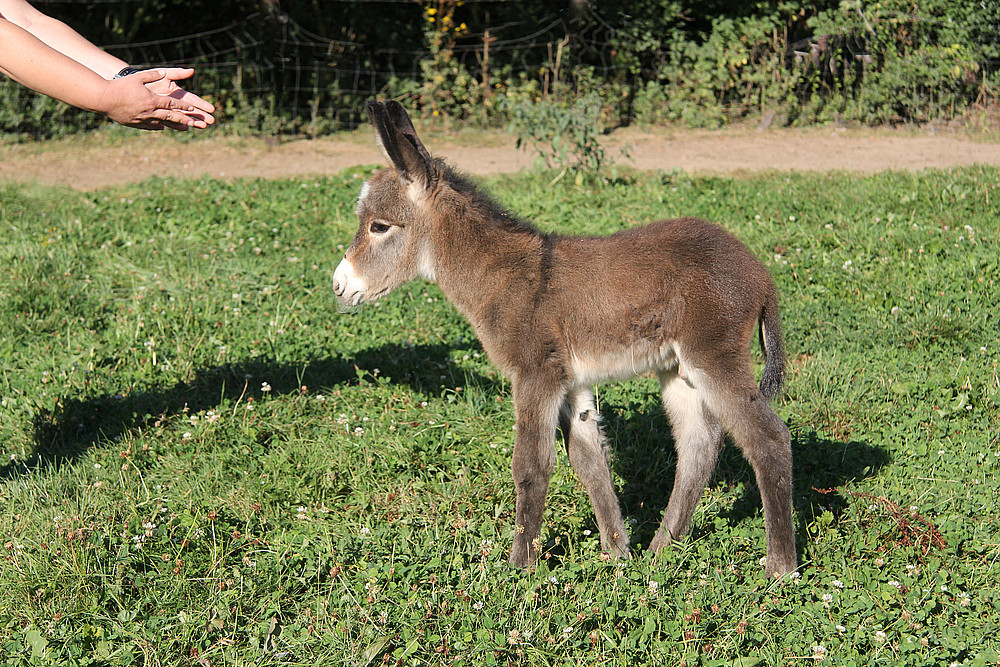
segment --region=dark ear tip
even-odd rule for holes
[[[370,99],[365,104],[365,108],[368,115],[370,119],[374,119],[378,113],[384,109],[384,104],[379,102],[374,99]]]

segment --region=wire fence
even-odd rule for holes
[[[291,121],[297,129],[310,131],[351,128],[362,122],[363,100],[407,91],[406,83],[422,80],[421,63],[434,56],[427,48],[402,49],[368,43],[331,39],[314,33],[286,13],[261,11],[248,15],[236,24],[213,30],[155,41],[103,45],[105,49],[138,68],[160,66],[194,66],[198,73],[197,90],[238,99],[238,106],[256,110],[257,125]],[[586,54],[589,69],[598,77],[613,77],[616,69],[611,51],[614,28],[604,23],[583,32],[573,25],[567,11],[561,11],[545,23],[510,22],[477,32],[467,32],[450,47],[456,65],[475,74],[481,87],[490,78],[490,61],[503,64],[504,75],[509,78],[541,78],[543,87],[547,76],[553,84],[571,64],[557,61],[562,53]],[[363,0],[370,4],[414,4],[391,0]],[[510,0],[473,0],[482,3],[504,3]]]

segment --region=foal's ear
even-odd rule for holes
[[[395,168],[411,199],[415,202],[422,198],[430,188],[432,176],[432,159],[419,139],[405,110],[398,102],[381,103],[376,101],[369,101],[366,105],[366,111],[375,130],[377,143],[381,151]]]
[[[397,101],[391,100],[385,103],[385,107],[389,118],[392,123],[400,132],[413,146],[428,163],[433,160],[417,135],[413,125],[404,107]]]

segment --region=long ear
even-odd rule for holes
[[[400,132],[413,146],[428,163],[433,160],[417,135],[413,125],[405,109],[398,101],[391,100],[385,103],[385,107],[391,122]]]
[[[433,171],[431,158],[418,137],[405,111],[398,102],[381,103],[376,101],[367,101],[366,108],[369,118],[375,130],[377,143],[380,149],[396,170],[411,199],[415,201],[420,200],[430,187]]]

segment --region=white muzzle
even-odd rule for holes
[[[364,278],[358,274],[346,257],[338,264],[333,277],[333,290],[341,302],[349,306],[357,306],[363,301],[367,288]]]

